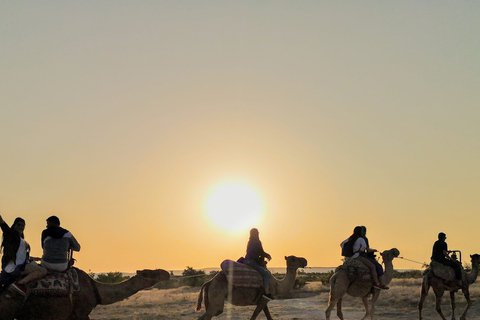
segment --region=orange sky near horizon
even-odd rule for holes
[[[106,1],[69,3],[4,3],[0,5],[0,155],[0,213],[10,225],[17,215],[27,219],[26,240],[31,244],[33,257],[41,255],[40,236],[48,216],[57,215],[83,247],[76,255],[77,267],[94,272],[133,272],[138,269],[184,270],[188,265],[196,269],[218,267],[223,260],[244,256],[250,227],[237,232],[216,228],[205,210],[209,195],[222,183],[239,183],[251,187],[260,199],[262,215],[256,226],[266,251],[272,255],[271,267],[285,267],[284,255],[305,256],[310,267],[333,267],[340,264],[340,244],[358,224],[367,226],[371,246],[380,250],[398,248],[404,258],[427,263],[439,231],[446,232],[450,249],[461,249],[464,262],[480,250],[474,238],[480,219],[480,125],[480,40],[480,4],[425,1],[421,3],[337,2],[257,2],[227,3],[219,1],[146,2]],[[399,269],[419,269],[422,265],[398,259],[393,264]]]

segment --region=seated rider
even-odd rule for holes
[[[462,272],[460,263],[457,261],[453,261],[449,256],[448,246],[446,242],[446,234],[441,231],[438,235],[438,240],[434,243],[433,247],[431,260],[436,261],[444,265],[452,267],[455,273],[455,277],[459,286],[463,285],[462,284]]]
[[[19,217],[15,219],[11,227],[9,227],[0,214],[0,226],[3,233],[3,240],[1,246],[3,250],[3,255],[1,261],[0,286],[0,291],[9,287],[18,293],[24,296],[26,295],[26,284],[33,281],[43,278],[47,274],[47,270],[39,265],[34,261],[39,259],[28,256],[30,252],[30,247],[24,238],[24,232],[26,224],[24,219]]]
[[[245,258],[243,262],[257,271],[262,275],[263,281],[263,285],[265,293],[264,297],[268,299],[272,299],[269,289],[270,276],[271,276],[270,272],[265,268],[264,258],[271,260],[271,256],[263,250],[262,244],[259,238],[259,230],[253,227],[250,231],[250,237],[247,246],[246,254]]]
[[[377,289],[389,289],[385,286],[379,282],[377,274],[375,265],[366,257],[367,244],[364,238],[362,237],[363,233],[363,228],[360,226],[355,227],[352,235],[341,243],[342,251],[342,255],[346,257],[346,259],[357,259],[370,269],[372,277],[374,281],[373,287]]]
[[[46,229],[42,231],[41,240],[41,244],[43,249],[43,253],[41,261],[41,265],[50,271],[56,271],[63,272],[69,267],[69,259],[68,254],[70,250],[76,251],[80,251],[81,246],[75,238],[72,233],[60,226],[60,219],[56,216],[51,216],[46,220],[47,224]]]
[[[377,275],[380,281],[380,283],[384,283],[383,279],[384,277],[384,270],[382,266],[378,261],[375,256],[375,252],[378,250],[370,248],[369,243],[369,241],[366,235],[367,230],[365,226],[362,226],[362,236],[364,239],[366,243],[367,247],[365,251],[366,252],[365,257],[371,262],[372,262],[375,267]],[[386,289],[388,289],[388,287],[382,284],[382,286]]]

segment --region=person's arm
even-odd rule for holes
[[[368,253],[372,253],[377,252],[377,250],[369,247],[369,244],[368,239],[367,241],[365,237],[366,248],[365,251]]]
[[[270,254],[269,254],[265,252],[264,253],[264,257],[268,259],[267,260],[271,261],[270,260],[272,259]]]
[[[448,248],[448,246],[446,242],[444,242],[443,247],[443,252],[444,256],[448,259],[450,259]]]
[[[266,253],[263,248],[263,246],[260,241],[258,244],[259,246],[259,251],[261,256],[267,258],[270,262],[271,258],[270,254]]]
[[[81,247],[80,245],[73,235],[73,234],[70,233],[71,236],[69,238],[70,244],[70,248],[74,251],[80,251]]]
[[[3,219],[1,215],[0,216],[0,226],[2,230],[4,233],[9,231],[10,229],[6,222]]]

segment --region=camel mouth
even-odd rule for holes
[[[301,258],[301,268],[303,268],[307,267],[308,262],[307,261],[305,258]]]

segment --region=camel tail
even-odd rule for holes
[[[203,299],[204,291],[205,289],[205,304],[206,306],[208,302],[207,300],[208,296],[207,298],[208,287],[210,283],[210,281],[208,281],[203,284],[199,293],[196,306],[195,311],[198,312],[201,310],[202,301]]]

